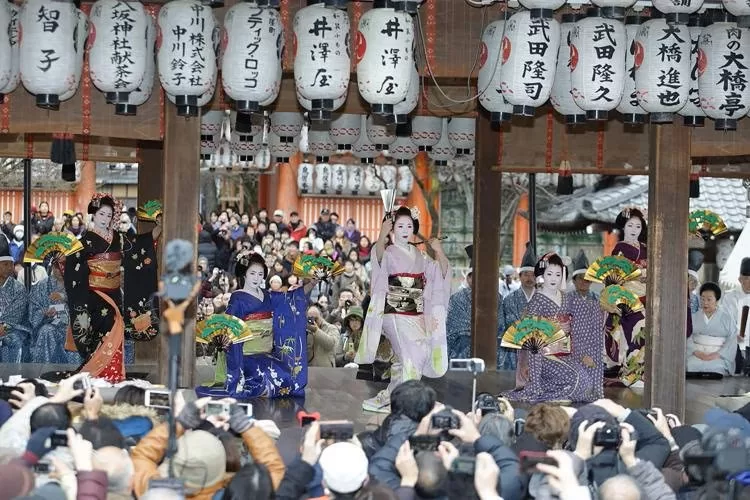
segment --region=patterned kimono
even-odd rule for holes
[[[63,281],[56,278],[53,274],[32,286],[29,298],[29,320],[33,331],[31,345],[31,363],[69,364],[80,366],[82,359],[78,353],[66,351],[64,347],[66,336],[70,323],[64,285]]]
[[[598,303],[576,294],[563,294],[560,305],[542,293],[535,293],[528,304],[525,314],[549,318],[561,322],[570,321],[571,353],[564,355],[546,355],[542,352],[528,354],[529,378],[523,389],[509,392],[505,396],[510,400],[533,403],[545,401],[555,401],[590,402],[603,397],[603,367],[601,361],[603,342],[604,315]]]
[[[76,349],[82,357],[84,364],[80,370],[113,382],[119,382],[125,379],[124,356],[124,343],[126,338],[140,341],[150,340],[157,335],[159,316],[153,305],[153,295],[157,289],[157,264],[153,238],[150,232],[139,235],[131,234],[113,233],[112,240],[108,241],[94,231],[88,231],[80,238],[85,248],[82,252],[66,258],[64,277],[73,339]]]
[[[266,292],[262,301],[241,289],[232,293],[226,312],[245,321],[254,332],[258,332],[258,338],[241,344],[232,344],[226,354],[226,375],[223,387],[196,387],[197,397],[230,397],[243,400],[260,397],[274,398],[288,396],[303,396],[308,377],[306,331],[307,298],[302,287],[290,292]],[[272,330],[272,344],[266,344],[262,337]]]
[[[503,301],[503,307],[504,329],[506,329],[514,323],[521,319],[529,301],[535,293],[528,297],[522,287],[510,293]],[[516,387],[523,387],[526,381],[522,376],[520,367],[526,366],[527,360],[527,356],[526,352],[522,351],[517,354],[515,350],[501,347],[498,342],[497,365],[497,370],[516,370]]]
[[[31,334],[28,322],[28,295],[25,287],[11,275],[0,287],[0,324],[4,326],[5,333],[0,339],[0,362],[8,363],[30,362],[30,350]]]
[[[471,326],[472,292],[471,288],[462,288],[450,297],[446,323],[446,330],[449,359],[465,359],[471,357]],[[498,327],[497,332],[499,345],[500,341],[505,329],[505,323],[503,315],[503,301],[502,297],[498,292]]]
[[[605,377],[618,380],[628,387],[641,380],[644,372],[646,331],[645,327],[646,309],[622,317],[610,314],[607,319],[605,334],[606,355],[605,360],[607,366]],[[620,255],[627,258],[643,269],[647,269],[647,250],[645,244],[640,243],[638,248],[622,241],[617,243],[613,250],[611,255]],[[645,283],[635,281],[627,283],[626,287],[637,294],[645,306]]]
[[[731,314],[728,310],[720,306],[709,319],[702,310],[692,315],[693,334],[687,339],[686,348],[686,372],[705,372],[722,374],[726,376],[734,374],[735,368],[735,357],[737,346],[737,337],[735,323]],[[708,354],[718,353],[719,359],[705,361],[694,355],[696,351]]]
[[[425,256],[412,247],[402,248],[391,244],[386,249],[380,263],[374,258],[370,260],[372,267],[371,298],[355,363],[372,363],[376,358],[381,335],[386,335],[394,351],[394,360],[391,370],[390,390],[403,381],[428,377],[440,377],[447,371],[448,361],[446,342],[446,306],[449,301],[451,274],[450,267],[444,276],[439,263]]]

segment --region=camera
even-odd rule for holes
[[[350,308],[353,304],[351,300],[346,300],[344,304],[346,309]]]
[[[351,439],[354,435],[354,429],[352,421],[340,420],[338,421],[328,421],[320,422],[320,439],[326,440],[343,441]]]
[[[459,474],[468,475],[473,476],[475,472],[475,466],[476,464],[475,457],[463,456],[459,456],[454,459],[451,466],[452,472]]]
[[[50,439],[50,448],[67,447],[68,445],[68,440],[67,431],[63,430],[56,430],[52,435]]]
[[[169,391],[163,390],[156,390],[150,389],[146,390],[145,397],[145,406],[148,407],[160,409],[171,409],[171,399]]]
[[[593,445],[603,447],[606,449],[613,449],[618,448],[621,442],[621,438],[620,427],[615,424],[606,424],[605,426],[597,430],[594,435]]]
[[[0,385],[0,400],[7,401],[9,401],[12,397],[12,392],[17,390],[21,391],[16,386],[4,385]]]
[[[484,392],[479,394],[478,394],[476,399],[474,403],[474,409],[479,410],[482,417],[489,414],[494,413],[500,413],[500,404],[496,397],[491,394]]]
[[[539,464],[553,465],[553,466],[557,465],[557,461],[554,458],[547,456],[546,452],[521,451],[519,455],[521,469],[524,473],[531,474],[537,472],[535,467]]]
[[[413,435],[409,437],[409,443],[412,450],[415,454],[422,451],[434,452],[437,451],[440,441],[440,436],[436,435]]]
[[[431,426],[436,429],[448,430],[451,429],[456,429],[460,428],[460,422],[457,415],[453,413],[451,407],[446,406],[445,408],[432,415],[431,420]]]
[[[311,326],[314,326],[315,324],[315,319],[313,318],[308,318],[307,320],[307,324]]]
[[[49,474],[54,471],[52,464],[45,462],[39,462],[32,465],[32,471],[37,474]]]
[[[230,404],[225,402],[220,402],[210,401],[206,406],[206,416],[228,416],[230,412]]]
[[[454,371],[466,371],[470,372],[475,375],[485,372],[485,365],[484,360],[477,358],[470,358],[468,359],[451,359],[449,363],[449,370]]]

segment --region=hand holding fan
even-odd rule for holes
[[[696,210],[690,213],[689,220],[689,233],[694,236],[702,238],[706,240],[724,233],[729,230],[720,215],[710,210]]]
[[[558,324],[545,318],[537,316],[526,316],[511,325],[506,331],[502,337],[501,346],[507,348],[528,350],[533,353],[538,353],[555,344],[566,339],[567,335]]]
[[[602,256],[591,264],[587,270],[585,276],[586,280],[602,284],[606,286],[615,285],[620,285],[626,282],[634,280],[641,276],[641,270],[631,261],[623,256]]]
[[[637,312],[643,309],[643,304],[635,293],[619,285],[613,285],[605,288],[602,293],[600,299],[600,305],[605,311],[612,314],[625,315],[633,312]]]
[[[196,324],[196,342],[204,344],[211,344],[223,351],[227,350],[231,344],[237,343],[241,343],[251,338],[252,332],[248,329],[243,321],[233,316],[226,314],[215,314]]]
[[[72,233],[64,232],[51,232],[39,237],[34,241],[24,253],[24,263],[42,263],[49,255],[60,254],[66,256],[74,254],[83,250],[83,245]]]
[[[157,200],[148,200],[143,206],[138,208],[137,213],[137,219],[144,221],[155,222],[158,216],[162,214],[163,210],[161,201]]]
[[[301,278],[305,278],[322,281],[326,281],[344,272],[344,268],[339,262],[335,262],[328,257],[323,256],[305,255],[300,255],[296,260],[293,266],[293,274]]]

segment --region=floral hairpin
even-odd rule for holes
[[[416,219],[417,220],[420,218],[421,214],[421,213],[418,207],[414,206],[410,208],[410,212],[412,219]]]

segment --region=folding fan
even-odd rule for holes
[[[64,232],[50,232],[36,239],[25,252],[24,257],[24,262],[29,263],[42,263],[48,255],[61,254],[66,256],[74,254],[83,250],[83,245],[72,233]]]
[[[643,304],[635,293],[619,285],[613,285],[605,288],[602,293],[600,299],[600,306],[606,311],[612,314],[620,314],[625,315],[633,312],[637,312],[643,309]]]
[[[724,233],[729,230],[720,215],[710,210],[696,210],[690,213],[689,220],[689,233],[694,236],[700,237],[706,240]]]
[[[603,256],[590,265],[585,274],[585,279],[594,282],[603,284],[606,286],[623,284],[623,283],[637,279],[641,274],[640,269],[631,261],[623,256]]]
[[[226,350],[231,344],[244,342],[252,337],[252,332],[247,327],[243,321],[233,316],[226,314],[215,314],[196,324],[196,342],[204,344],[212,344],[222,350]]]
[[[143,206],[138,208],[137,213],[137,217],[139,220],[146,221],[155,222],[157,217],[162,214],[163,210],[161,201],[157,200],[148,200]]]
[[[344,268],[339,262],[335,262],[328,257],[322,256],[304,255],[300,255],[296,260],[293,266],[293,274],[301,278],[308,278],[322,281],[326,281],[344,272]]]
[[[501,346],[514,349],[522,349],[537,353],[544,350],[546,354],[557,354],[565,351],[547,352],[551,346],[565,340],[567,336],[560,326],[556,323],[545,318],[537,316],[526,316],[511,325],[506,331],[502,337]]]

